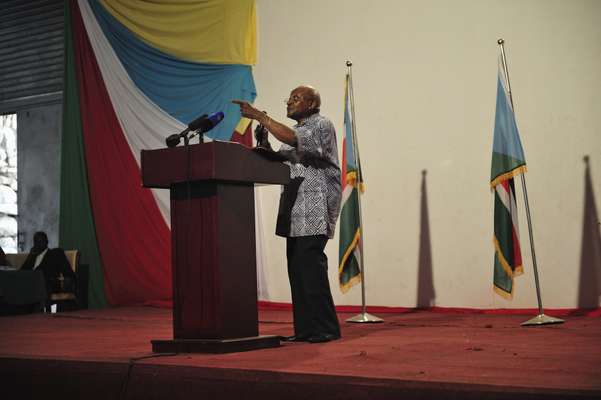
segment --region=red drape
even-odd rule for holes
[[[104,271],[106,296],[111,305],[155,304],[164,305],[169,304],[172,297],[170,253],[170,232],[158,208],[150,190],[142,188],[140,171],[115,114],[85,29],[77,3],[73,0],[71,7],[77,76],[79,84],[81,115],[91,200],[99,248]]]

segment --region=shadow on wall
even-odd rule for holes
[[[425,308],[435,306],[435,291],[433,283],[432,264],[432,256],[430,235],[426,179],[427,171],[423,169],[422,174],[420,211],[420,229],[419,244],[418,267],[418,283],[416,305],[419,308]]]
[[[580,264],[580,275],[578,305],[579,308],[595,308],[599,306],[599,297],[601,293],[601,227],[596,207],[589,162],[589,156],[584,156],[585,168],[585,173],[584,178],[585,182],[584,205],[582,240]]]

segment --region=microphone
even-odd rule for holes
[[[173,134],[166,138],[166,145],[169,147],[174,147],[178,145],[182,137],[186,138],[186,145],[187,143],[187,136],[188,132],[192,131],[196,131],[197,133],[202,134],[212,129],[222,121],[224,117],[224,112],[216,112],[209,115],[204,114],[189,123],[187,128],[179,134]]]
[[[199,131],[199,133],[203,133],[209,131],[222,121],[224,117],[224,112],[216,112],[207,116],[206,114],[200,117],[189,123],[188,128],[192,131]]]

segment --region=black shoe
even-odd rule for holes
[[[309,343],[323,343],[339,339],[340,337],[341,336],[330,334],[317,334],[319,335],[314,335],[306,339]]]
[[[293,335],[291,336],[280,336],[280,341],[287,342],[301,342],[308,341],[309,337],[305,336],[301,336]]]

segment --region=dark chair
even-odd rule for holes
[[[77,288],[77,279],[74,281],[69,281],[69,279],[60,274],[59,273],[57,289],[51,293],[49,297],[47,310],[49,310],[52,305],[56,305],[58,311],[67,311],[79,309],[79,300],[77,296],[78,291]],[[79,250],[65,250],[64,253],[77,278],[79,271]]]

